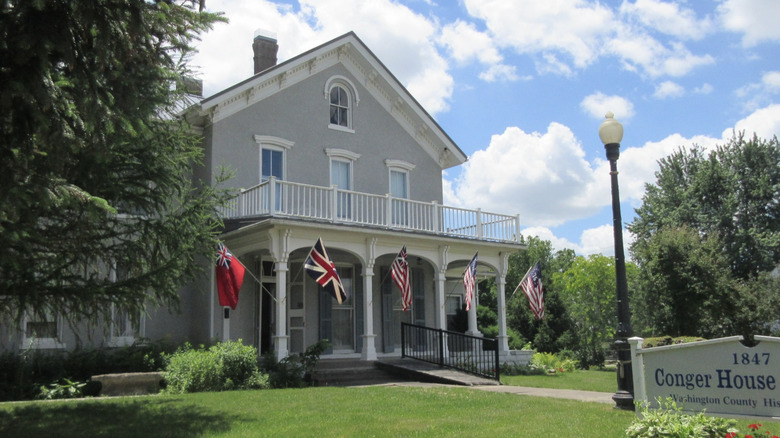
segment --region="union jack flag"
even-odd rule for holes
[[[332,295],[335,300],[340,304],[347,300],[347,295],[333,262],[328,256],[321,238],[318,238],[318,240],[312,248],[305,262],[304,267],[307,273],[322,287]]]
[[[407,311],[411,306],[411,300],[409,266],[407,259],[406,247],[404,246],[399,253],[393,262],[391,272],[393,280],[402,292],[402,311]]]
[[[469,311],[471,307],[471,304],[474,298],[474,294],[476,287],[476,267],[477,263],[478,253],[475,253],[475,256],[474,256],[464,272],[463,277],[464,286],[465,290],[465,297],[464,297],[466,304],[465,310]]]

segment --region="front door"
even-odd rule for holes
[[[340,304],[335,299],[331,299],[332,311],[332,338],[331,342],[334,353],[355,352],[355,340],[354,289],[353,285],[354,281],[354,267],[338,267],[337,269],[348,298]]]

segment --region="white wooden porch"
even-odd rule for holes
[[[336,223],[370,226],[393,230],[417,231],[445,236],[504,242],[519,242],[519,217],[441,205],[436,202],[423,202],[393,197],[389,195],[379,195],[339,189],[335,187],[326,187],[283,181],[272,178],[265,182],[242,191],[222,213],[225,219],[234,219],[267,216],[320,220]]]

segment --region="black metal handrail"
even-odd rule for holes
[[[498,343],[496,339],[468,335],[461,333],[406,323],[402,323],[401,329],[402,339],[402,357],[407,357],[499,381],[500,379]]]

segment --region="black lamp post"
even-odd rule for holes
[[[614,117],[612,113],[608,112],[599,129],[600,140],[605,144],[606,156],[610,163],[611,182],[616,275],[618,326],[614,345],[618,356],[617,379],[617,391],[612,397],[616,404],[616,408],[630,410],[634,410],[633,387],[633,378],[629,344],[628,339],[632,334],[628,296],[622,228],[618,181],[617,161],[619,157],[620,142],[623,136],[623,127]]]

